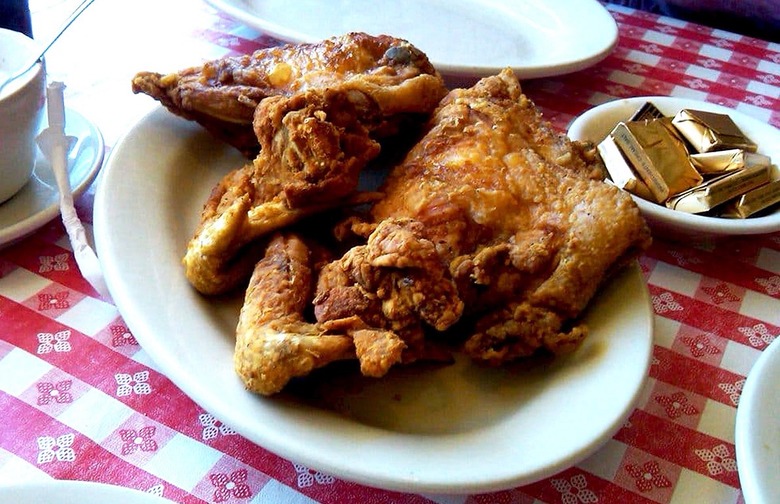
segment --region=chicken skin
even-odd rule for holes
[[[414,284],[428,284],[419,292],[437,292],[436,285],[454,284],[464,308],[458,331],[466,332],[465,350],[472,358],[494,365],[530,355],[543,348],[559,354],[575,348],[588,331],[577,319],[610,271],[636,256],[650,244],[650,232],[631,197],[603,181],[603,169],[594,149],[569,140],[544,121],[531,101],[523,95],[513,72],[506,70],[499,75],[483,79],[472,88],[453,90],[441,103],[430,120],[426,136],[410,150],[404,161],[392,170],[380,190],[384,195],[371,209],[371,219],[376,227],[390,221],[410,232],[394,231],[407,242],[394,244],[394,263],[414,262],[423,242],[433,245],[446,274],[440,274],[440,268],[426,267],[415,277],[405,276],[405,290],[415,291]],[[333,307],[323,288],[317,291],[319,322],[324,323],[333,314],[352,311],[348,305]],[[420,320],[427,311],[437,312],[439,301],[435,296],[417,297],[414,311]],[[383,303],[404,305],[404,291],[398,291],[383,299]],[[375,260],[360,275],[370,277],[384,266]],[[382,288],[367,286],[368,296],[382,297]]]
[[[255,111],[261,101],[270,96],[292,96],[310,89],[329,89],[343,91],[358,91],[368,99],[379,113],[365,124],[374,137],[392,135],[411,116],[429,114],[446,92],[443,80],[424,54],[407,41],[383,35],[374,37],[363,33],[350,33],[316,43],[304,44],[291,44],[259,50],[250,55],[226,57],[172,73],[139,72],[132,80],[132,92],[146,94],[159,101],[172,112],[199,123],[218,138],[237,148],[251,159],[255,156],[259,148],[258,140],[251,129]]]

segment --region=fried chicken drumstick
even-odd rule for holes
[[[363,33],[351,33],[312,44],[291,44],[259,50],[250,55],[223,58],[172,73],[139,72],[132,80],[133,92],[146,94],[156,99],[172,112],[202,125],[216,137],[234,146],[250,158],[257,154],[259,144],[251,128],[255,109],[262,100],[271,96],[291,96],[310,89],[330,89],[338,91],[358,91],[370,99],[379,113],[364,124],[376,138],[393,134],[409,115],[428,114],[446,92],[442,79],[424,54],[407,41],[383,35],[374,37]]]

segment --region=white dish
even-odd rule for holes
[[[59,215],[59,193],[53,171],[47,159],[39,150],[32,176],[26,185],[10,199],[0,205],[0,246],[5,246],[26,236],[43,226]],[[69,179],[74,198],[80,196],[94,180],[102,164],[104,153],[104,143],[102,135],[96,126],[75,110],[66,109],[66,134],[77,139],[68,156],[68,165]]]
[[[7,503],[35,503],[58,504],[102,504],[111,503],[134,504],[172,504],[169,500],[150,494],[128,488],[92,482],[65,480],[51,480],[53,481],[6,486],[0,485],[0,502]]]
[[[186,281],[180,261],[207,195],[224,173],[246,162],[239,154],[212,139],[199,127],[158,108],[139,122],[114,148],[99,181],[94,210],[96,245],[112,296],[134,335],[167,376],[199,404],[252,441],[281,456],[322,472],[368,485],[404,491],[463,493],[496,490],[536,481],[577,463],[607,441],[626,419],[645,380],[652,347],[652,307],[637,263],[617,275],[594,301],[587,317],[592,333],[579,350],[569,357],[523,369],[485,369],[460,360],[455,365],[429,369],[418,366],[397,370],[381,380],[361,380],[339,368],[311,392],[320,405],[294,391],[267,399],[247,392],[233,370],[234,333],[243,294],[213,300],[199,295]]]
[[[574,121],[569,128],[568,135],[574,140],[588,140],[597,143],[604,139],[618,122],[628,119],[645,102],[650,101],[665,115],[674,115],[681,109],[695,109],[719,113],[728,114],[745,134],[759,145],[759,152],[771,157],[775,164],[780,163],[780,131],[770,125],[733,109],[710,103],[681,98],[658,96],[650,96],[615,100],[598,106],[585,112]],[[780,230],[780,208],[767,215],[745,219],[730,219],[691,214],[669,209],[664,206],[632,196],[653,230],[663,235],[676,238],[685,237],[699,238],[732,235],[748,235],[770,233]],[[780,178],[780,174],[775,166],[775,178]]]
[[[596,63],[608,55],[617,43],[617,25],[607,10],[595,0],[557,0],[552,3],[541,0],[390,0],[366,2],[361,0],[342,0],[336,4],[315,0],[205,0],[210,4],[246,24],[285,41],[300,42],[313,42],[352,31],[361,31],[375,35],[386,34],[406,39],[427,54],[439,71],[446,75],[475,76],[493,75],[505,67],[512,67],[521,79],[555,75],[577,71]]]
[[[777,338],[769,347],[765,349],[749,373],[741,395],[736,417],[735,440],[738,470],[743,494],[746,504],[767,504],[780,502],[780,423],[780,338]]]

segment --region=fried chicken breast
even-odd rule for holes
[[[495,365],[529,355],[542,348],[558,353],[574,349],[588,331],[577,319],[611,271],[637,255],[650,244],[650,232],[631,197],[603,181],[603,171],[594,149],[571,141],[544,121],[532,102],[522,94],[519,83],[509,69],[498,75],[483,79],[472,88],[452,90],[433,114],[426,135],[410,151],[403,162],[392,170],[380,190],[385,196],[372,207],[371,218],[377,228],[389,220],[416,230],[395,234],[408,242],[395,244],[394,263],[413,262],[422,242],[434,244],[437,256],[448,274],[442,275],[433,266],[423,269],[420,276],[404,276],[405,291],[436,292],[435,286],[453,282],[465,309],[462,330],[469,334],[464,349],[475,359]],[[330,307],[330,298],[320,289],[317,293],[317,314],[349,312],[349,306]],[[440,302],[434,296],[420,296],[415,311],[420,315]],[[371,278],[389,265],[374,261],[361,275]],[[404,292],[396,291],[383,303],[403,304]],[[369,296],[381,296],[380,288],[369,289]],[[415,289],[414,284],[427,284],[425,289]],[[340,269],[349,274],[348,261]]]
[[[407,41],[384,35],[372,36],[362,33],[349,33],[316,43],[290,44],[259,50],[250,55],[226,57],[172,73],[140,72],[132,79],[132,92],[146,94],[159,101],[172,112],[199,123],[218,138],[236,147],[250,158],[255,156],[259,148],[258,140],[251,130],[255,109],[261,101],[270,96],[290,96],[312,89],[329,89],[337,91],[360,91],[379,112],[365,124],[375,138],[395,133],[408,117],[430,113],[446,92],[443,80],[424,54]]]

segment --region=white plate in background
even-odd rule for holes
[[[211,5],[244,23],[265,33],[289,42],[312,42],[353,31],[361,31],[374,35],[384,34],[405,39],[427,54],[432,63],[444,74],[456,76],[483,76],[495,74],[505,67],[512,67],[520,79],[536,78],[573,72],[593,65],[608,55],[617,43],[617,25],[609,12],[596,0],[419,0],[342,0],[335,2],[315,0],[205,0]]]

